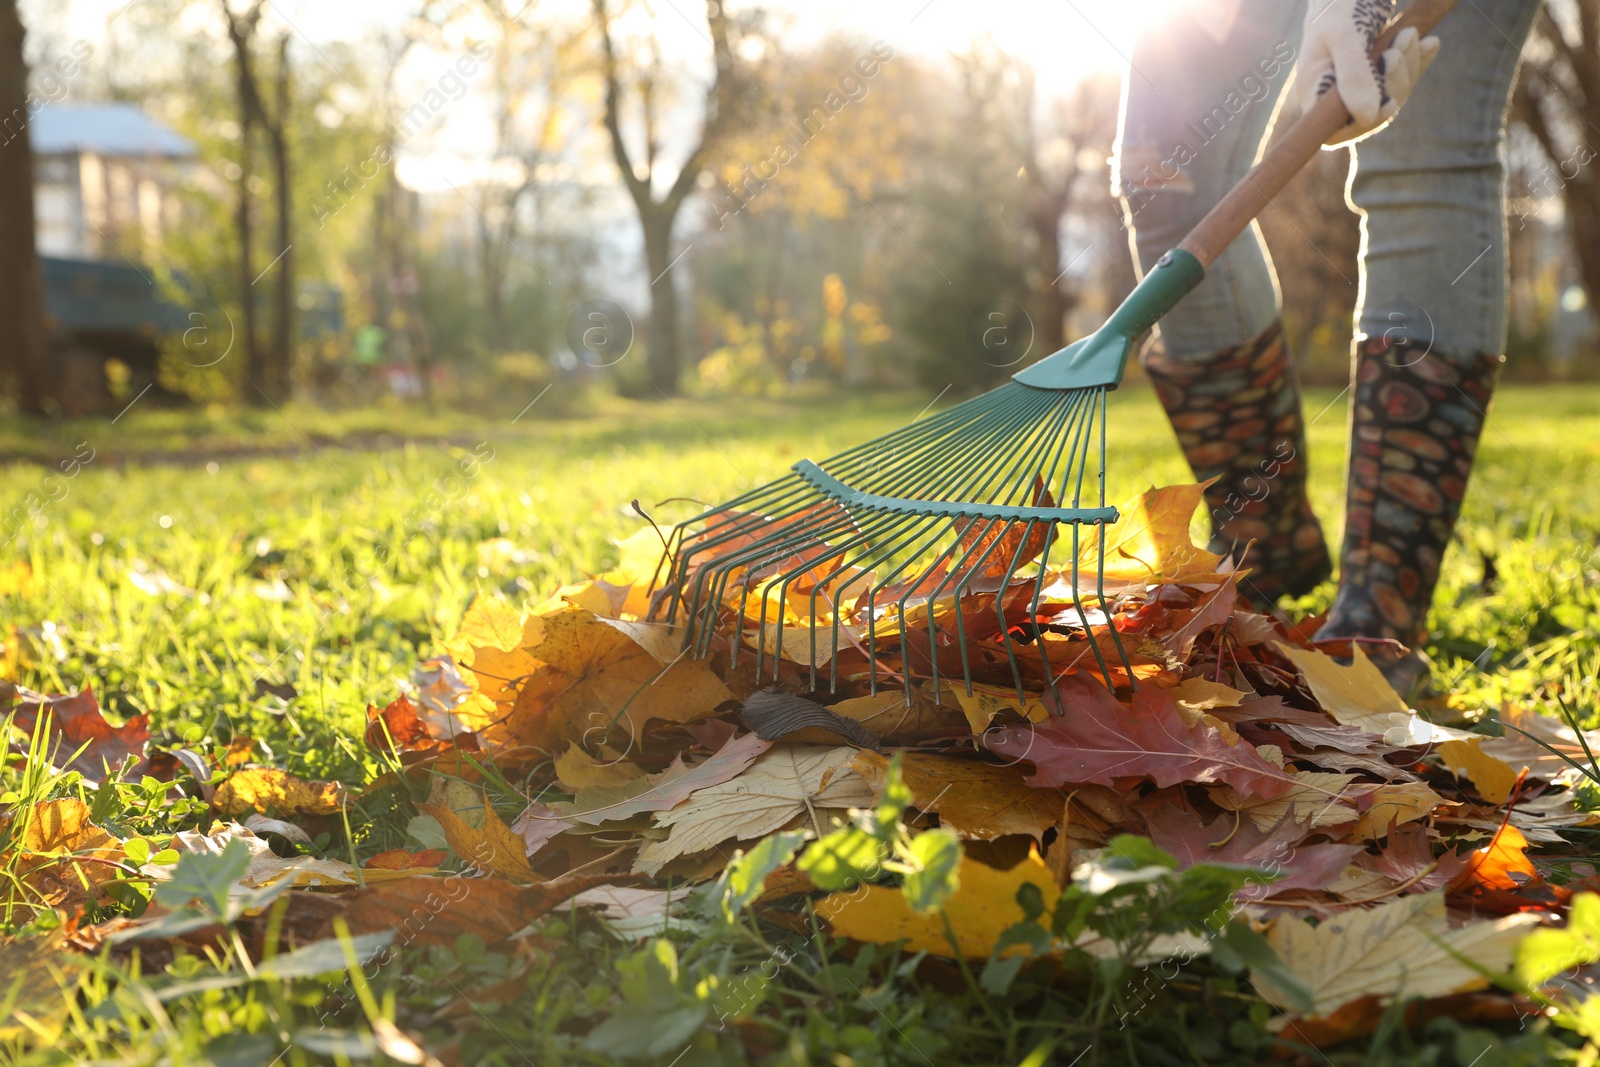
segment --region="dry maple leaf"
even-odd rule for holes
[[[1180,808],[1158,793],[1140,803],[1140,810],[1146,813],[1146,831],[1154,844],[1173,855],[1183,869],[1203,862],[1255,867],[1275,877],[1270,881],[1244,886],[1235,896],[1240,902],[1262,900],[1296,889],[1322,889],[1363,851],[1359,844],[1304,844],[1311,831],[1287,819],[1267,829],[1223,813],[1205,824],[1192,812]]]
[[[674,858],[703,852],[730,840],[752,840],[780,830],[811,808],[841,808],[867,806],[875,802],[875,792],[851,766],[856,748],[779,744],[764,754],[745,771],[731,780],[696,791],[675,808],[656,814],[655,824],[670,830],[665,839],[648,843],[641,849],[634,870],[652,875]]]
[[[1049,545],[1054,528],[1052,522],[1017,522],[1000,519],[956,519],[952,524],[958,535],[957,544],[949,558],[957,565],[961,588],[991,591],[1007,576],[1036,559]],[[1040,475],[1035,474],[1028,506],[1042,508],[1055,508],[1055,501]]]
[[[1229,786],[1212,791],[1213,799],[1223,808],[1248,814],[1254,824],[1263,831],[1270,830],[1285,818],[1310,830],[1353,823],[1361,818],[1356,795],[1346,796],[1345,791],[1356,779],[1357,775],[1306,771],[1294,775],[1291,789],[1275,798],[1243,797]]]
[[[1391,826],[1408,823],[1426,817],[1444,802],[1444,798],[1422,782],[1402,782],[1376,785],[1361,800],[1362,816],[1350,833],[1352,839],[1371,840],[1383,837]]]
[[[505,824],[485,798],[479,810],[482,814],[481,825],[472,826],[446,803],[419,805],[419,810],[438,821],[451,848],[466,862],[485,873],[525,884],[544,880],[529,866],[524,839]]]
[[[1078,564],[1080,574],[1096,574],[1102,536],[1105,544],[1104,566],[1106,579],[1135,582],[1176,581],[1190,577],[1215,574],[1224,558],[1194,544],[1190,534],[1191,519],[1202,502],[1205,484],[1187,484],[1149,490],[1119,507],[1119,520],[1112,525],[1091,527],[1079,545]]]
[[[647,721],[685,722],[708,715],[733,694],[705,665],[682,654],[681,632],[664,626],[603,619],[587,611],[575,609],[544,617],[545,638],[526,652],[538,662],[521,687],[510,719],[492,732],[554,753],[564,741],[578,741],[588,747],[609,744],[619,747],[639,742]]]
[[[1279,643],[1275,648],[1294,664],[1304,678],[1319,706],[1340,724],[1351,725],[1383,736],[1386,743],[1397,746],[1414,746],[1450,740],[1470,740],[1478,735],[1431,724],[1409,708],[1358,645],[1353,648],[1351,664],[1345,667],[1317,649],[1298,649]]]
[[[24,814],[15,877],[28,893],[19,903],[25,906],[39,904],[70,910],[99,897],[99,887],[118,877],[125,856],[121,842],[91,822],[89,807],[77,798],[63,798],[34,805]]]
[[[1032,762],[1036,769],[1028,784],[1044,787],[1089,782],[1110,786],[1120,779],[1145,777],[1164,787],[1184,782],[1229,784],[1243,796],[1277,797],[1291,790],[1296,776],[1264,760],[1247,741],[1229,745],[1216,728],[1204,723],[1186,724],[1169,692],[1145,687],[1135,692],[1132,709],[1115,700],[1098,680],[1082,672],[1060,680],[1051,698],[1060,711],[1041,724],[993,729],[984,737],[985,746],[1000,755]]]
[[[1512,916],[1491,922],[1476,922],[1450,930],[1443,893],[1435,892],[1398,898],[1371,908],[1346,910],[1314,926],[1300,919],[1279,918],[1266,935],[1280,959],[1311,995],[1314,1016],[1325,1016],[1344,1005],[1371,995],[1384,999],[1397,995],[1434,997],[1487,986],[1477,967],[1492,973],[1508,970],[1517,944],[1540,919],[1530,915]],[[1256,974],[1255,987],[1269,1003],[1296,1015],[1294,1000]]]
[[[339,812],[343,807],[346,791],[342,783],[309,781],[275,768],[250,768],[236,772],[217,788],[213,800],[213,805],[220,814],[236,817],[252,810],[266,814],[274,811],[281,815],[329,815]]]
[[[1024,783],[1025,772],[1017,766],[1000,766],[975,760],[913,752],[902,755],[901,779],[912,792],[914,806],[923,812],[938,814],[941,823],[966,839],[989,840],[1008,834],[1024,834],[1040,839],[1045,830],[1058,824],[1062,816],[1064,796],[1058,791],[1035,788]],[[882,790],[890,760],[876,753],[861,752],[852,764],[875,789]]]
[[[692,766],[685,764],[680,754],[666,770],[614,787],[593,787],[579,792],[570,805],[552,805],[569,822],[593,825],[630,818],[641,813],[668,810],[682,803],[697,791],[726,782],[740,775],[774,744],[752,733],[731,738],[712,756]]]
[[[1050,870],[1034,850],[1028,857],[1002,872],[963,855],[957,870],[957,886],[940,910],[929,914],[914,913],[900,888],[869,885],[830,895],[817,902],[814,910],[828,922],[837,936],[886,945],[904,939],[906,950],[953,958],[959,953],[970,960],[989,957],[1002,933],[1026,918],[1016,894],[1026,884],[1036,888],[1049,915],[1061,893]],[[954,947],[946,933],[945,917],[955,935]],[[1003,954],[1015,954],[1022,946],[1013,946]]]
[[[1504,761],[1483,750],[1484,737],[1471,740],[1454,740],[1443,742],[1435,750],[1444,766],[1457,776],[1469,779],[1480,796],[1486,801],[1497,806],[1504,804],[1510,797],[1517,780],[1517,771]]]
[[[50,716],[50,736],[47,742],[48,759],[63,770],[77,770],[90,782],[98,784],[105,780],[107,768],[119,770],[128,755],[143,759],[150,736],[147,714],[135,715],[119,728],[106,721],[89,685],[79,693],[71,695],[44,695],[19,688],[15,691],[24,698],[14,709],[13,727],[25,733],[32,733],[40,716]],[[140,769],[136,766],[133,772],[137,778]],[[81,746],[84,751],[73,756]]]
[[[439,717],[431,713],[425,718],[404,694],[381,709],[369,704],[367,710],[367,728],[363,738],[370,749],[384,753],[431,751],[457,746],[473,749],[477,748],[476,736],[452,718],[442,730],[432,721]]]
[[[445,877],[419,877],[394,882],[343,895],[343,915],[354,934],[394,930],[398,947],[414,944],[455,946],[459,937],[470,934],[488,945],[498,945],[583,890],[617,881],[618,875],[585,873],[568,875],[526,887],[495,877],[469,877],[458,874]],[[331,936],[331,925],[322,936]]]

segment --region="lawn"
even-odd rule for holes
[[[633,500],[664,525],[780,472],[801,456],[821,457],[917,417],[928,396],[630,404],[606,400],[595,413],[555,415],[557,404],[536,404],[514,421],[393,409],[337,417],[302,408],[245,416],[134,409],[119,420],[0,431],[2,567],[26,559],[32,584],[0,597],[4,676],[39,691],[70,692],[91,684],[113,720],[148,712],[155,740],[216,752],[239,736],[257,741],[257,758],[310,778],[370,783],[387,769],[361,741],[367,705],[388,703],[419,660],[438,653],[479,589],[540,600],[559,584],[613,565],[616,539],[640,528]],[[121,1021],[87,994],[73,1010],[19,1026],[0,1021],[0,1062],[70,1062],[121,1057],[149,1061],[267,1063],[285,1049],[277,1034],[318,1027],[319,1001],[337,1008],[329,1034],[367,1030],[375,1013],[395,1017],[463,1063],[613,1062],[581,1040],[621,999],[643,1018],[704,975],[743,973],[772,953],[762,938],[807,935],[749,927],[746,941],[717,943],[682,934],[672,966],[643,959],[590,922],[558,917],[516,949],[413,950],[341,1000],[326,981],[285,979],[140,1002],[123,986]],[[1456,545],[1449,554],[1431,622],[1437,678],[1472,715],[1510,700],[1545,707],[1558,694],[1587,718],[1596,709],[1600,615],[1600,390],[1575,387],[1508,387],[1496,401]],[[1065,1049],[1080,1041],[1072,1003],[1020,982],[1010,1000],[980,998],[954,970],[931,983],[869,951],[833,955],[778,1012],[700,1041],[678,1067],[763,1051],[770,1063],[1051,1063],[1050,1031]],[[1127,1034],[1152,1062],[1254,1062],[1261,1035],[1244,999],[1210,973],[1169,987],[1095,1055],[1125,1063]],[[1133,388],[1113,398],[1108,493],[1113,501],[1188,477],[1152,395]],[[1413,1033],[1395,1025],[1364,1045],[1330,1052],[1330,1062],[1514,1063],[1538,1041],[1461,1028],[1445,1020]],[[1313,499],[1337,538],[1346,413],[1342,395],[1310,395]],[[350,834],[331,833],[327,853],[356,859],[407,843],[405,806],[380,790],[350,808]],[[126,815],[150,839],[199,824],[202,810]],[[353,1042],[289,1047],[282,1062],[315,1062],[359,1051]],[[210,965],[194,958],[173,963],[174,973],[202,974]],[[1309,612],[1326,605],[1331,584],[1296,607]],[[502,796],[508,817],[521,807],[508,786]],[[835,1049],[843,1059],[815,1059],[816,1047]],[[21,789],[13,766],[0,789]],[[650,985],[670,970],[669,994]]]

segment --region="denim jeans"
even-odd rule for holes
[[[1356,337],[1401,337],[1451,354],[1500,353],[1506,338],[1506,248],[1504,130],[1511,86],[1540,0],[1465,0],[1435,29],[1442,50],[1393,123],[1355,146],[1346,196],[1361,218],[1360,289],[1355,318]],[[1256,161],[1271,128],[1299,41],[1307,0],[1197,0],[1137,43],[1126,77],[1113,176],[1142,271],[1178,242]],[[1159,331],[1168,359],[1199,360],[1260,335],[1278,316],[1281,295],[1259,228],[1253,225],[1214,262],[1200,286],[1162,320]],[[1225,26],[1208,25],[1195,11],[1237,8]],[[1327,0],[1309,0],[1314,11]]]

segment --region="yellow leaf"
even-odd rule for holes
[[[1081,542],[1078,558],[1080,575],[1094,575],[1098,563],[1101,532],[1105,538],[1105,576],[1123,581],[1177,581],[1186,577],[1214,574],[1223,558],[1193,543],[1190,534],[1190,522],[1203,499],[1204,484],[1189,484],[1151,489],[1119,507],[1120,520],[1108,526],[1092,526]]]
[[[213,803],[219,813],[230,816],[237,816],[253,810],[266,814],[274,811],[282,815],[328,815],[341,811],[345,795],[344,787],[341,783],[307,781],[282,770],[270,768],[252,768],[236,772],[216,790]]]
[[[0,596],[14,596],[25,599],[30,593],[32,588],[32,567],[26,560],[16,560],[8,567],[0,567]]]
[[[470,604],[454,637],[446,644],[460,665],[470,665],[473,650],[479,648],[493,648],[508,652],[526,641],[527,634],[522,612],[498,596],[486,596],[480,593]]]
[[[1195,677],[1184,680],[1170,691],[1180,707],[1198,711],[1209,711],[1221,707],[1238,707],[1246,698],[1247,694],[1226,685],[1200,677]]]
[[[1391,823],[1397,825],[1423,818],[1444,802],[1444,798],[1420,781],[1379,785],[1371,793],[1371,804],[1351,832],[1351,837],[1367,840],[1377,839],[1387,833]]]
[[[1482,751],[1482,738],[1471,740],[1450,740],[1439,745],[1437,751],[1444,765],[1458,777],[1466,776],[1484,800],[1497,806],[1506,803],[1515,784],[1518,773],[1508,763]]]
[[[544,639],[528,651],[539,663],[523,685],[507,723],[490,731],[553,753],[565,741],[578,741],[589,747],[608,743],[622,750],[638,742],[648,721],[685,722],[708,715],[733,694],[705,664],[681,654],[681,633],[658,624],[632,623],[603,619],[587,611],[573,609],[544,617]]]
[[[418,809],[434,817],[440,824],[449,845],[461,858],[479,870],[524,884],[544,880],[528,865],[525,842],[502,821],[486,799],[482,806],[483,820],[480,827],[470,826],[456,811],[446,805],[423,805]]]
[[[1319,706],[1339,723],[1383,735],[1386,743],[1399,746],[1419,745],[1452,739],[1469,739],[1478,735],[1431,724],[1409,708],[1358,645],[1354,647],[1350,666],[1341,665],[1319,650],[1294,648],[1278,642],[1277,649],[1293,662],[1304,678]]]
[[[1032,788],[1022,781],[1031,772],[1020,765],[1003,766],[967,759],[912,752],[902,755],[902,779],[913,795],[915,807],[924,812],[939,814],[941,824],[967,839],[989,840],[1008,834],[1026,834],[1039,839],[1046,829],[1060,823],[1063,807],[1063,795],[1057,790]],[[890,760],[876,753],[861,751],[852,764],[877,790],[882,788]]]
[[[563,789],[574,794],[584,788],[621,786],[643,777],[645,773],[638,765],[615,758],[607,761],[597,760],[575,744],[569,744],[567,750],[553,762],[556,777]]]
[[[549,598],[532,609],[532,616],[546,616],[577,608],[590,611],[603,616],[612,614],[614,606],[611,596],[594,581],[563,585]]]
[[[1399,898],[1371,908],[1344,910],[1316,925],[1301,919],[1278,918],[1266,935],[1280,959],[1311,994],[1314,1016],[1326,1016],[1346,1004],[1370,996],[1386,999],[1402,993],[1407,997],[1435,997],[1488,986],[1476,967],[1492,973],[1508,970],[1516,947],[1529,929],[1543,921],[1536,915],[1514,915],[1492,922],[1477,922],[1450,930],[1442,891]],[[1257,975],[1253,981],[1265,1000],[1294,1014],[1294,1000]]]
[[[962,684],[953,687],[955,698],[966,717],[973,736],[980,736],[987,730],[995,717],[1001,712],[1008,709],[1016,710],[1031,722],[1040,722],[1049,717],[1049,712],[1039,698],[1031,696],[1025,702],[1018,699],[1016,689],[998,686],[974,684],[970,695]]]
[[[975,959],[989,956],[1002,932],[1026,918],[1015,896],[1024,883],[1038,888],[1048,915],[1061,893],[1048,867],[1034,850],[1029,856],[1007,871],[1000,871],[963,856],[958,869],[958,885],[942,909],[955,933],[956,947],[951,946],[939,913],[924,915],[913,912],[899,887],[864,886],[851,891],[832,894],[816,903],[816,911],[829,922],[835,934],[855,940],[888,944],[905,938],[908,952],[922,951],[954,959],[957,948],[964,957]],[[1021,951],[1020,945],[1004,954]]]

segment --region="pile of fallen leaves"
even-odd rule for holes
[[[1508,1018],[1528,1007],[1489,981],[1511,973],[1533,927],[1561,927],[1574,898],[1600,883],[1583,865],[1552,882],[1549,856],[1574,858],[1566,831],[1600,821],[1574,803],[1588,738],[1551,720],[1520,713],[1500,738],[1447,725],[1447,703],[1425,717],[1401,700],[1358,646],[1316,648],[1302,627],[1249,610],[1225,561],[1190,542],[1198,485],[1147,492],[1107,531],[1105,600],[1080,606],[1064,570],[928,608],[920,645],[890,641],[875,665],[857,642],[840,654],[837,685],[812,690],[811,667],[757,629],[735,597],[707,659],[686,656],[680,631],[649,618],[660,539],[649,527],[624,543],[619,566],[526,609],[480,595],[442,655],[419,666],[402,696],[369,712],[365,741],[391,768],[365,791],[416,787],[409,835],[426,848],[380,853],[360,868],[337,859],[279,855],[269,841],[308,843],[348,806],[344,788],[253,764],[248,742],[229,752],[220,773],[183,750],[148,751],[144,721],[110,728],[86,694],[58,699],[25,694],[14,724],[26,731],[45,710],[54,713],[53,757],[95,781],[125,759],[160,782],[189,767],[216,817],[210,831],[176,835],[170,851],[221,856],[205,884],[171,884],[183,868],[95,828],[83,801],[59,800],[13,816],[6,840],[39,906],[71,911],[118,873],[137,869],[159,886],[143,915],[69,928],[70,943],[211,944],[234,921],[254,948],[266,937],[266,902],[287,893],[281,936],[303,946],[338,930],[410,943],[447,943],[463,933],[503,941],[558,905],[595,908],[619,937],[662,930],[691,886],[730,878],[731,860],[762,854],[741,899],[781,922],[795,922],[805,897],[837,936],[973,960],[1117,953],[1128,946],[1058,916],[1048,931],[1028,924],[1076,894],[1194,869],[1236,872],[1230,905],[1210,933],[1242,928],[1257,936],[1254,987],[1301,1040],[1326,1043],[1366,1031],[1393,997],[1429,997],[1454,1014]],[[1139,944],[1139,963],[1209,952],[1204,929]],[[1563,940],[1521,971],[1537,985],[1581,957]],[[521,817],[502,820],[489,800],[488,777],[526,792]],[[929,666],[960,661],[962,645],[974,672],[971,687]],[[766,643],[767,661],[758,679],[751,650]],[[1107,628],[1114,627],[1128,656],[1123,670]]]

